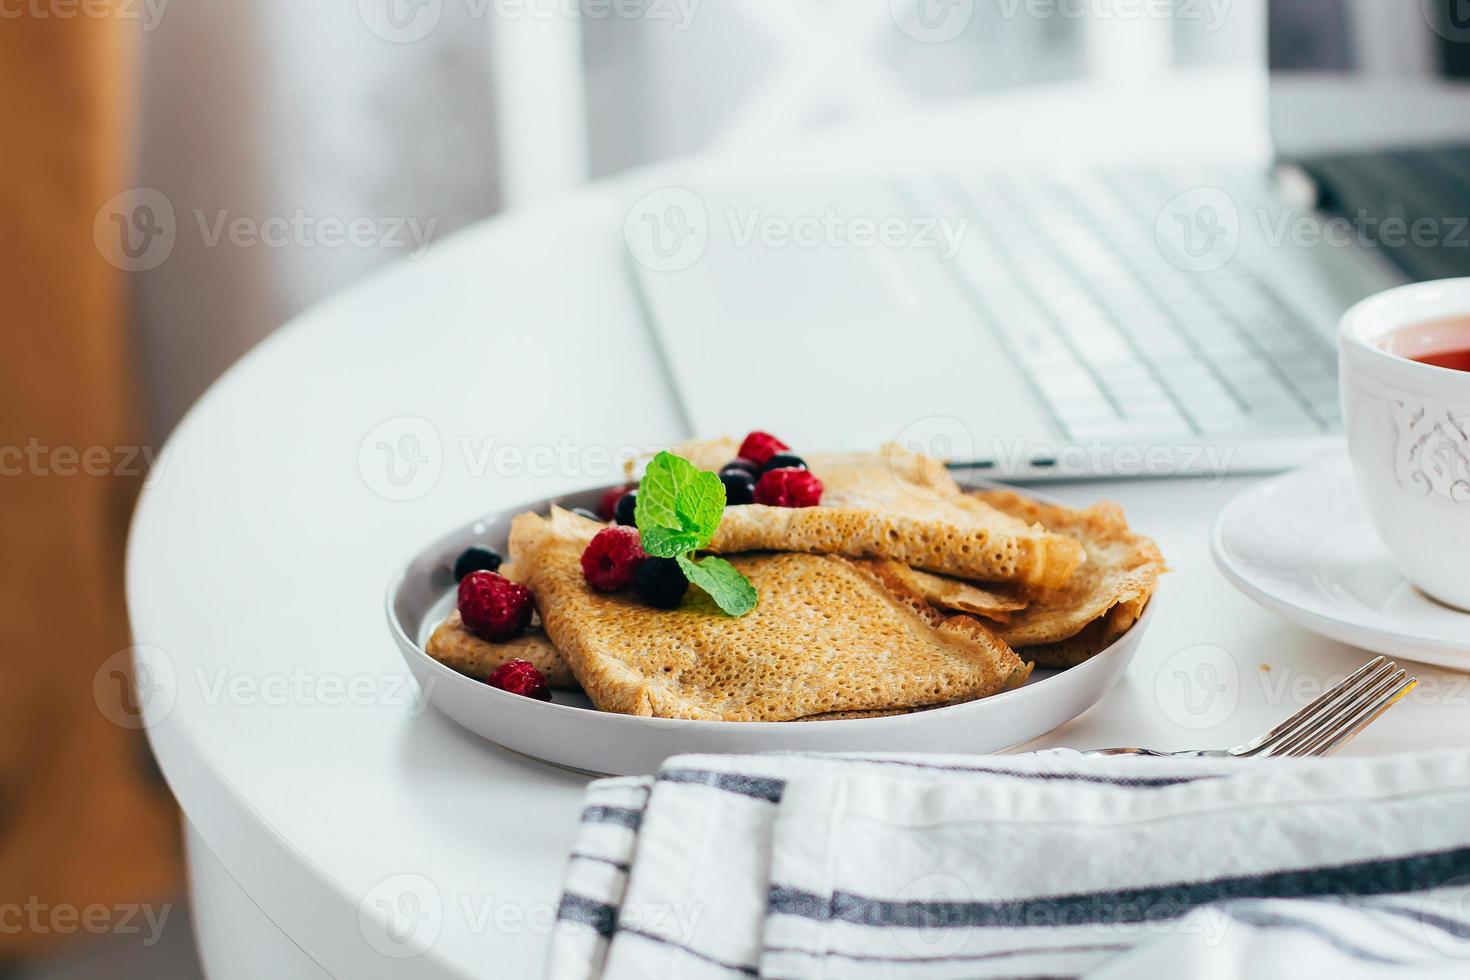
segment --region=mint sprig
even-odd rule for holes
[[[690,582],[707,592],[715,603],[730,616],[742,616],[755,608],[758,597],[754,586],[739,570],[723,559],[711,557],[696,561],[693,553],[708,546],[718,528],[726,503],[725,487],[715,473],[702,471],[686,460],[669,452],[660,452],[649,465],[639,487],[635,515],[643,550],[651,556],[675,559]]]

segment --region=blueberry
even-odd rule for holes
[[[491,548],[477,545],[469,548],[462,553],[456,561],[454,567],[454,574],[456,581],[460,581],[473,572],[483,570],[497,573],[503,561],[502,556]]]
[[[619,499],[615,507],[615,519],[617,524],[636,528],[635,516],[638,490],[630,490]]]
[[[749,473],[753,477],[758,478],[761,471],[761,466],[748,458],[738,457],[725,465],[719,472],[721,476],[730,471],[741,471]]]
[[[680,604],[688,588],[688,580],[674,559],[651,557],[641,563],[634,575],[633,588],[637,595],[654,608],[673,609]]]
[[[754,502],[756,481],[755,477],[742,470],[727,470],[720,473],[720,479],[726,489],[726,503],[731,506],[749,504]]]
[[[601,518],[591,511],[585,508],[573,508],[571,513],[588,520],[596,522],[600,524],[605,523]]]
[[[806,462],[796,455],[787,453],[779,453],[772,456],[764,466],[761,472],[784,468],[808,469]]]

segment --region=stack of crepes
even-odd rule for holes
[[[482,678],[508,658],[526,659],[541,669],[553,686],[581,685],[598,709],[646,716],[731,721],[805,721],[895,714],[973,700],[1024,684],[1034,666],[1063,668],[1079,664],[1108,646],[1137,622],[1165,566],[1156,544],[1130,530],[1119,507],[1106,503],[1079,510],[1039,502],[1009,491],[967,491],[958,485],[942,462],[890,448],[879,454],[806,455],[806,463],[826,487],[820,507],[784,508],[755,504],[728,507],[709,550],[725,556],[750,579],[760,594],[757,609],[740,618],[727,616],[695,588],[676,610],[653,609],[631,595],[596,593],[585,584],[579,555],[602,525],[556,508],[547,517],[526,512],[513,521],[506,574],[532,589],[540,625],[512,644],[487,644],[466,631],[455,616],[438,628],[427,649],[431,655],[460,671]],[[732,439],[682,445],[672,450],[704,470],[717,470],[738,454]]]

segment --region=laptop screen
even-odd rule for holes
[[[1316,187],[1318,209],[1353,221],[1360,236],[1379,246],[1412,279],[1470,275],[1470,233],[1450,234],[1470,213],[1470,4],[1462,0],[1270,0],[1271,128],[1278,159],[1303,169]]]

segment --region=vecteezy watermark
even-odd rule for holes
[[[438,224],[438,218],[421,219],[414,216],[373,216],[361,215],[345,218],[334,215],[313,215],[298,207],[289,214],[261,218],[245,215],[234,215],[225,208],[208,213],[199,208],[193,211],[203,245],[214,249],[224,242],[236,248],[357,248],[406,249],[410,258],[418,258],[428,246]]]
[[[1414,215],[1394,213],[1374,214],[1363,208],[1350,215],[1330,215],[1279,208],[1258,207],[1244,215],[1231,194],[1218,187],[1197,187],[1176,195],[1160,210],[1155,223],[1155,239],[1162,254],[1173,264],[1190,272],[1211,272],[1226,266],[1237,254],[1248,224],[1253,223],[1260,242],[1267,248],[1397,249],[1405,247],[1465,250],[1470,253],[1470,215]]]
[[[969,218],[935,215],[849,215],[832,208],[816,213],[789,215],[769,213],[757,208],[743,210],[731,208],[723,212],[735,246],[745,249],[757,244],[769,248],[797,248],[916,249],[934,251],[944,260],[950,260],[958,253],[969,227]]]
[[[1208,272],[1223,268],[1237,253],[1241,240],[1241,223],[1239,209],[1232,197],[1222,189],[1214,187],[1201,187],[1182,192],[1170,200],[1156,217],[1155,240],[1166,260],[1189,272]]]
[[[1113,20],[1120,21],[1201,21],[1205,29],[1212,32],[1222,27],[1227,19],[1234,0],[997,0],[997,8],[1002,19],[1011,20],[1023,17],[1035,20],[1058,19],[1093,22]]]
[[[1420,926],[1427,941],[1441,954],[1450,957],[1470,960],[1470,876],[1461,876],[1450,880],[1421,898],[1419,913]]]
[[[1154,690],[1156,701],[1167,718],[1180,727],[1196,731],[1216,728],[1228,721],[1237,709],[1241,693],[1240,669],[1234,657],[1222,647],[1204,644],[1183,649],[1170,656],[1160,667],[1155,676]]]
[[[45,902],[37,896],[31,896],[23,902],[0,902],[0,935],[44,935],[67,936],[82,934],[97,936],[107,935],[142,936],[141,945],[149,949],[157,945],[173,911],[172,904],[123,903],[114,905],[95,903],[82,906],[66,903],[54,904]]]
[[[1185,899],[1141,895],[1133,899],[1098,893],[1088,900],[1050,904],[1015,903],[987,911],[987,922],[999,928],[1063,931],[1075,942],[1100,941],[1104,944],[1151,936],[1170,935],[1197,936],[1207,946],[1219,946],[1231,927],[1228,913],[1220,908],[1202,907]],[[909,910],[904,927],[892,931],[900,946],[918,960],[962,959],[978,929],[959,911],[975,899],[970,882],[953,874],[937,872],[917,877],[900,888],[894,897]]]
[[[373,492],[386,499],[394,501],[409,501],[421,498],[434,489],[442,474],[444,462],[443,444],[438,429],[426,419],[416,416],[401,416],[384,421],[367,434],[360,444],[358,452],[358,470],[364,482]]]
[[[1362,209],[1353,215],[1324,216],[1262,209],[1256,213],[1262,235],[1268,246],[1277,249],[1288,245],[1300,248],[1401,248],[1407,246],[1418,248],[1470,249],[1470,216],[1420,216],[1410,217],[1399,215],[1376,216]]]
[[[1322,676],[1295,669],[1289,665],[1258,672],[1264,702],[1273,706],[1282,705],[1294,708],[1303,707],[1347,679],[1349,673],[1343,672]],[[1470,674],[1439,675],[1427,673],[1420,677],[1417,685],[1404,695],[1404,701],[1421,705],[1462,708],[1470,707]]]
[[[709,214],[702,198],[692,190],[684,187],[668,187],[652,191],[639,198],[628,210],[624,223],[625,242],[634,259],[649,270],[664,273],[682,271],[691,267],[702,257],[708,245],[710,230]]]
[[[264,216],[235,214],[228,209],[192,209],[192,229],[202,247],[263,248],[404,250],[411,259],[420,257],[432,241],[439,219],[414,216],[314,214],[301,207],[286,213]],[[148,271],[162,265],[176,249],[181,231],[178,215],[172,201],[157,189],[139,187],[123,191],[106,201],[94,216],[93,239],[100,254],[115,267],[130,272]]]
[[[50,446],[33,437],[23,446],[0,446],[0,477],[60,477],[91,476],[144,477],[144,485],[150,487],[158,482],[165,470],[167,450],[157,451],[147,446]]]
[[[411,718],[421,716],[431,701],[435,680],[432,676],[421,689],[408,673],[320,673],[298,666],[285,671],[256,673],[220,666],[210,670],[196,665],[192,674],[203,704],[211,707],[227,703],[235,706],[276,708],[289,706],[326,708],[396,706],[408,707]]]
[[[966,31],[974,19],[977,0],[889,0],[891,17],[902,32],[915,40],[925,43],[935,44],[953,41]]]
[[[668,25],[673,31],[682,32],[689,30],[702,0],[358,0],[359,15],[363,23],[375,36],[392,43],[413,43],[424,39],[437,28],[443,17],[446,2],[463,4],[465,16],[473,20],[497,19],[503,21],[565,19],[602,20],[612,18]]]
[[[159,724],[172,712],[178,696],[178,678],[172,659],[161,649],[153,646],[139,645],[119,651],[105,660],[95,672],[92,686],[94,702],[104,717],[117,726],[131,730],[140,730]]]
[[[177,224],[175,211],[171,201],[160,190],[139,187],[125,190],[113,196],[100,207],[94,218],[93,231],[94,243],[103,257],[118,269],[131,272],[147,271],[160,265],[172,254],[177,238]]]
[[[719,215],[730,243],[734,248],[803,249],[916,249],[934,252],[947,261],[957,254],[969,229],[969,217],[923,214],[847,214],[835,208],[796,214],[772,212],[759,207],[726,208]],[[634,202],[625,216],[624,236],[631,255],[647,269],[663,273],[683,271],[697,263],[707,250],[713,230],[717,227],[701,195],[686,187],[666,187],[647,193]]]
[[[417,957],[432,948],[441,934],[444,924],[444,910],[442,896],[431,879],[417,874],[398,874],[379,882],[368,891],[359,905],[359,927],[363,936],[372,948],[384,956],[397,959]]]
[[[1463,43],[1470,42],[1470,5],[1461,0],[1419,0],[1421,10],[1426,21],[1435,32],[1452,43]]]
[[[994,461],[1002,472],[1020,472],[1030,467],[1043,469],[1060,477],[1164,478],[1182,475],[1203,476],[1206,489],[1217,489],[1229,473],[1237,451],[1237,446],[1195,443],[1140,445],[1112,445],[1096,439],[1053,446],[1022,439],[1003,440],[993,439],[988,458]]]
[[[0,0],[0,21],[24,18],[39,20],[107,19],[129,22],[141,22],[142,31],[153,31],[159,24],[171,0]]]
[[[367,489],[390,501],[412,501],[427,495],[438,483],[446,467],[453,466],[472,479],[498,478],[569,479],[589,484],[625,482],[628,471],[637,460],[651,457],[661,447],[644,444],[609,444],[576,441],[565,438],[536,443],[523,443],[486,436],[463,434],[444,437],[432,422],[417,416],[403,416],[380,423],[361,441],[357,467]]]
[[[433,880],[419,873],[400,873],[380,881],[366,893],[359,905],[359,928],[370,946],[385,956],[397,959],[417,957],[433,947],[452,920],[471,936],[496,935],[550,935],[556,926],[558,906],[544,901],[523,902],[487,894],[445,894]],[[691,942],[704,911],[702,904],[625,902],[617,911],[618,925],[680,944]]]

